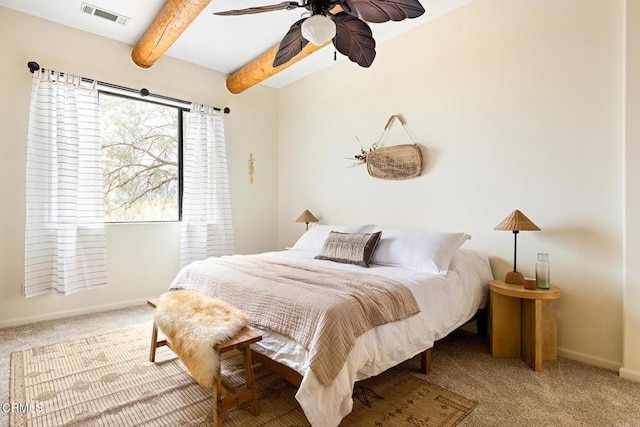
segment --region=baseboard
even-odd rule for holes
[[[565,349],[561,348],[557,348],[558,356],[563,357],[592,365],[613,371],[618,372],[621,367],[621,362],[606,359],[597,357],[583,353]]]
[[[640,373],[639,371],[635,371],[622,367],[619,370],[619,376],[622,378],[637,382],[640,382]]]
[[[47,314],[0,321],[0,328],[3,328],[22,325],[36,322],[62,318],[100,312],[114,310],[139,305],[145,304],[148,298],[142,298],[144,299],[139,299],[116,303],[82,308],[78,309],[62,311]]]

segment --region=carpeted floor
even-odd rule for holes
[[[455,333],[435,344],[433,355],[433,370],[428,377],[429,381],[477,402],[478,406],[458,425],[468,426],[640,426],[640,384],[620,379],[616,373],[566,359],[545,363],[543,372],[536,373],[520,360],[493,360],[489,354],[487,340],[465,333]],[[9,402],[9,356],[11,352],[125,329],[137,326],[151,327],[151,308],[140,306],[131,308],[4,329],[0,329],[0,403]],[[0,426],[8,425],[8,416],[0,410]],[[417,367],[420,362],[417,358],[410,362]]]

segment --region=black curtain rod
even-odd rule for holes
[[[144,88],[138,90],[131,88],[113,84],[100,81],[95,81],[99,85],[111,88],[129,92],[136,93],[143,97],[150,96],[172,102],[187,104],[191,104],[191,102],[179,99],[156,94],[150,93],[148,89]],[[29,61],[27,65],[31,73],[33,73],[40,69],[40,65],[34,61]],[[215,111],[222,111],[226,114],[230,114],[230,108],[226,107],[223,109],[217,107],[213,107]],[[93,82],[93,80],[85,78],[82,78],[83,81],[88,82]]]

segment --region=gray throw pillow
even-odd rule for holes
[[[328,260],[340,263],[353,264],[368,267],[373,253],[380,239],[381,232],[371,233],[343,233],[332,231],[325,241],[323,246],[315,259]]]

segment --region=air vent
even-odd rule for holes
[[[121,25],[126,25],[129,21],[131,19],[122,15],[111,12],[86,3],[82,3],[80,11],[87,14],[95,16],[117,23]]]

